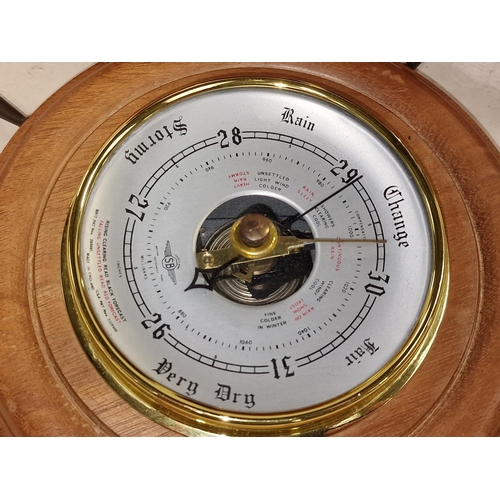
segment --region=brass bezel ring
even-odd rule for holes
[[[395,396],[422,363],[434,340],[445,310],[449,283],[449,259],[444,225],[437,199],[424,173],[405,146],[393,133],[363,110],[346,99],[307,82],[270,78],[236,78],[208,82],[185,89],[154,102],[141,111],[121,127],[103,146],[92,162],[71,207],[64,234],[62,257],[62,276],[64,295],[72,324],[86,353],[104,378],[120,395],[139,411],[153,420],[185,435],[228,435],[239,436],[320,435],[363,416],[380,404]],[[413,330],[399,352],[384,367],[363,383],[342,395],[320,404],[290,412],[251,415],[218,410],[188,400],[150,379],[142,373],[116,349],[92,310],[84,284],[80,246],[82,223],[88,200],[96,181],[109,157],[125,137],[152,116],[174,102],[202,93],[242,87],[258,87],[298,93],[319,99],[349,113],[369,127],[384,141],[406,166],[417,186],[428,214],[433,248],[433,263],[427,295],[419,318]]]

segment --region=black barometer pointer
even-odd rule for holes
[[[223,271],[239,260],[239,257],[231,258],[231,259],[219,266],[211,269],[202,269],[196,266],[193,279],[188,287],[183,291],[199,288],[213,290],[213,286],[221,273]],[[281,222],[281,226],[286,230],[291,232],[291,226],[298,220],[303,219],[303,217],[311,212],[337,195],[356,182],[360,180],[363,176],[361,175],[344,183],[344,185],[302,213],[289,217]],[[208,274],[210,275],[207,285],[203,284],[197,284],[200,274]]]
[[[193,279],[188,287],[184,290],[185,292],[189,290],[199,288],[204,289],[208,289],[209,291],[213,291],[215,281],[219,278],[220,273],[237,261],[240,257],[236,257],[229,260],[229,261],[218,267],[209,271],[198,268],[200,267],[195,267],[195,271]],[[212,276],[208,279],[208,285],[202,284],[197,284],[198,279],[201,274],[206,274],[208,273]]]
[[[308,214],[314,210],[318,207],[325,203],[335,196],[339,194],[344,190],[355,182],[360,180],[364,176],[360,175],[346,183],[340,188],[301,214],[299,214],[289,217],[282,222],[282,226],[287,229],[291,228],[292,224],[298,220],[303,219],[304,216]]]

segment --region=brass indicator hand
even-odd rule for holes
[[[317,243],[386,243],[387,240],[370,239],[314,238],[298,238],[294,236],[278,236],[277,243],[274,249],[263,257],[244,257],[239,254],[237,250],[233,247],[198,252],[196,255],[197,266],[202,270],[212,270],[217,268],[235,258],[233,264],[239,264],[249,262],[257,262],[272,258],[285,256],[300,251],[307,245]]]
[[[235,222],[231,230],[231,247],[209,250],[204,250],[196,254],[197,267],[202,271],[213,270],[225,265],[232,260],[232,265],[237,265],[249,262],[258,262],[269,259],[286,256],[300,251],[307,245],[317,243],[386,243],[386,240],[370,239],[314,238],[299,238],[295,236],[282,236],[277,234],[276,228],[270,220],[259,214],[249,214]],[[259,245],[252,246],[255,241]]]

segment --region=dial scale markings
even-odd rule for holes
[[[219,396],[218,387],[236,387],[253,397],[252,412],[287,411],[332,399],[353,388],[382,367],[397,352],[416,323],[427,292],[432,255],[419,264],[423,278],[414,286],[420,295],[407,306],[397,295],[394,279],[405,280],[409,260],[385,234],[382,222],[391,218],[382,196],[387,185],[404,185],[406,206],[411,206],[416,216],[408,216],[407,225],[420,240],[414,239],[415,253],[427,246],[430,238],[424,207],[409,175],[405,173],[399,159],[375,136],[368,137],[367,153],[353,148],[353,138],[344,139],[344,134],[318,133],[321,124],[335,130],[353,126],[348,116],[330,107],[308,99],[303,100],[318,113],[314,129],[291,135],[278,130],[287,126],[278,119],[272,125],[277,131],[253,130],[247,125],[262,119],[242,110],[222,118],[209,118],[201,125],[197,115],[214,94],[206,93],[184,101],[155,116],[115,148],[103,168],[103,172],[87,202],[87,213],[98,211],[120,246],[109,244],[108,257],[124,269],[121,277],[112,269],[110,275],[116,291],[125,279],[128,292],[116,292],[121,309],[126,311],[127,321],[117,325],[113,341],[136,368],[175,393],[180,374],[165,371],[167,365],[192,374],[189,379],[197,386],[188,397],[203,404],[235,410],[234,403]],[[299,231],[297,224],[313,238],[343,238],[377,240],[363,245],[345,242],[315,243],[297,256],[311,258],[310,271],[297,271],[301,285],[270,304],[252,306],[234,302],[209,287],[189,288],[195,268],[194,256],[204,229],[204,220],[221,204],[256,199],[255,206],[246,201],[242,211],[262,210],[264,204],[282,233]],[[151,148],[147,159],[132,166],[122,158],[141,137],[146,137],[170,116],[181,116],[187,132],[174,137],[165,152]],[[377,341],[377,355],[353,368],[346,366],[345,357],[367,338]],[[90,255],[91,267],[94,263],[88,237],[90,216],[83,221],[82,255]],[[276,100],[271,89],[253,90],[248,95],[256,103]],[[264,263],[251,280],[261,280],[265,288],[270,286],[274,263],[267,270]],[[383,339],[391,322],[405,322],[404,332],[392,340]],[[313,384],[320,373],[325,385],[306,396],[298,389]],[[105,310],[89,292],[98,321],[104,323]],[[217,271],[213,275],[218,283],[237,279]],[[301,95],[286,96],[287,103],[303,104]],[[392,304],[388,320],[378,300]],[[239,90],[229,90],[219,98],[236,99]],[[274,213],[274,205],[290,207],[288,214]],[[202,271],[194,275],[202,285],[209,275]],[[253,380],[253,375],[267,376],[269,384]],[[277,407],[274,391],[286,394]],[[380,172],[396,172],[396,176],[385,180]],[[413,311],[407,321],[399,310]],[[113,193],[112,203],[100,193]],[[252,301],[262,300],[255,290]],[[364,131],[362,124],[356,123],[353,128]],[[279,264],[290,258],[276,257]],[[283,104],[273,102],[277,112]],[[86,276],[86,285],[89,289],[92,281]]]
[[[371,201],[369,197],[359,181],[357,181],[354,183],[357,187],[357,189],[359,193],[364,193],[364,198],[362,197],[366,205],[366,200],[367,200]],[[372,202],[369,209],[368,207],[368,210],[370,213],[373,212],[376,214],[376,210],[374,207]],[[376,227],[380,226],[380,223],[378,221],[378,216],[374,215],[377,221],[372,224]],[[380,229],[379,233],[375,232],[377,236],[383,236],[383,233]],[[378,262],[380,259],[379,257],[375,266],[375,269],[378,269]],[[377,247],[380,246],[384,247],[384,244],[377,244]],[[374,220],[374,216],[372,215],[371,214],[372,221]],[[344,297],[343,302],[347,301],[346,297],[345,299]],[[341,309],[337,309],[339,313],[340,311],[341,313]],[[151,227],[155,226],[151,223]],[[151,243],[148,243],[149,246],[151,246]],[[342,304],[343,307],[345,307],[345,304]],[[254,154],[257,155],[257,152]],[[361,249],[361,247],[357,248]],[[357,264],[358,266],[361,264]],[[292,161],[294,161],[293,158]],[[148,255],[151,256],[151,254]],[[262,152],[261,155],[263,154]]]

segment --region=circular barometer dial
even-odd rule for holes
[[[167,416],[195,428],[199,420],[207,431],[234,433],[297,433],[324,430],[364,413],[375,402],[393,393],[415,369],[435,335],[445,303],[447,284],[445,238],[436,201],[420,169],[395,137],[359,109],[318,87],[275,79],[237,79],[196,86],[152,104],[113,135],[93,163],[75,201],[66,230],[63,273],[67,303],[82,342],[91,352],[99,352],[97,362],[118,389],[126,392],[134,405],[154,407],[153,418],[165,423]]]
[[[186,435],[322,435],[330,433],[377,433],[377,414],[383,427],[393,418],[410,428],[423,429],[443,403],[446,392],[460,373],[478,311],[478,251],[474,241],[456,241],[474,232],[463,198],[440,160],[428,153],[428,145],[394,117],[329,81],[307,75],[307,67],[284,71],[272,67],[215,71],[209,66],[194,79],[149,91],[115,113],[71,155],[47,199],[46,219],[66,202],[66,210],[59,218],[59,245],[47,242],[42,223],[37,249],[59,267],[58,296],[44,297],[39,328],[45,332],[44,319],[61,310],[96,369],[89,387],[70,365],[76,354],[61,346],[72,331],[48,335],[44,341],[69,398],[96,427],[119,433],[120,423],[87,399],[95,389],[111,401],[122,400],[141,433],[160,433],[163,428]],[[446,350],[453,319],[464,290],[472,306],[463,317],[463,333],[456,336],[455,349]],[[462,278],[453,262],[459,254],[465,259]],[[39,260],[38,277],[49,273]],[[433,392],[428,385],[433,378],[437,386]],[[395,67],[408,77],[410,70]],[[50,254],[50,244],[60,253]]]

